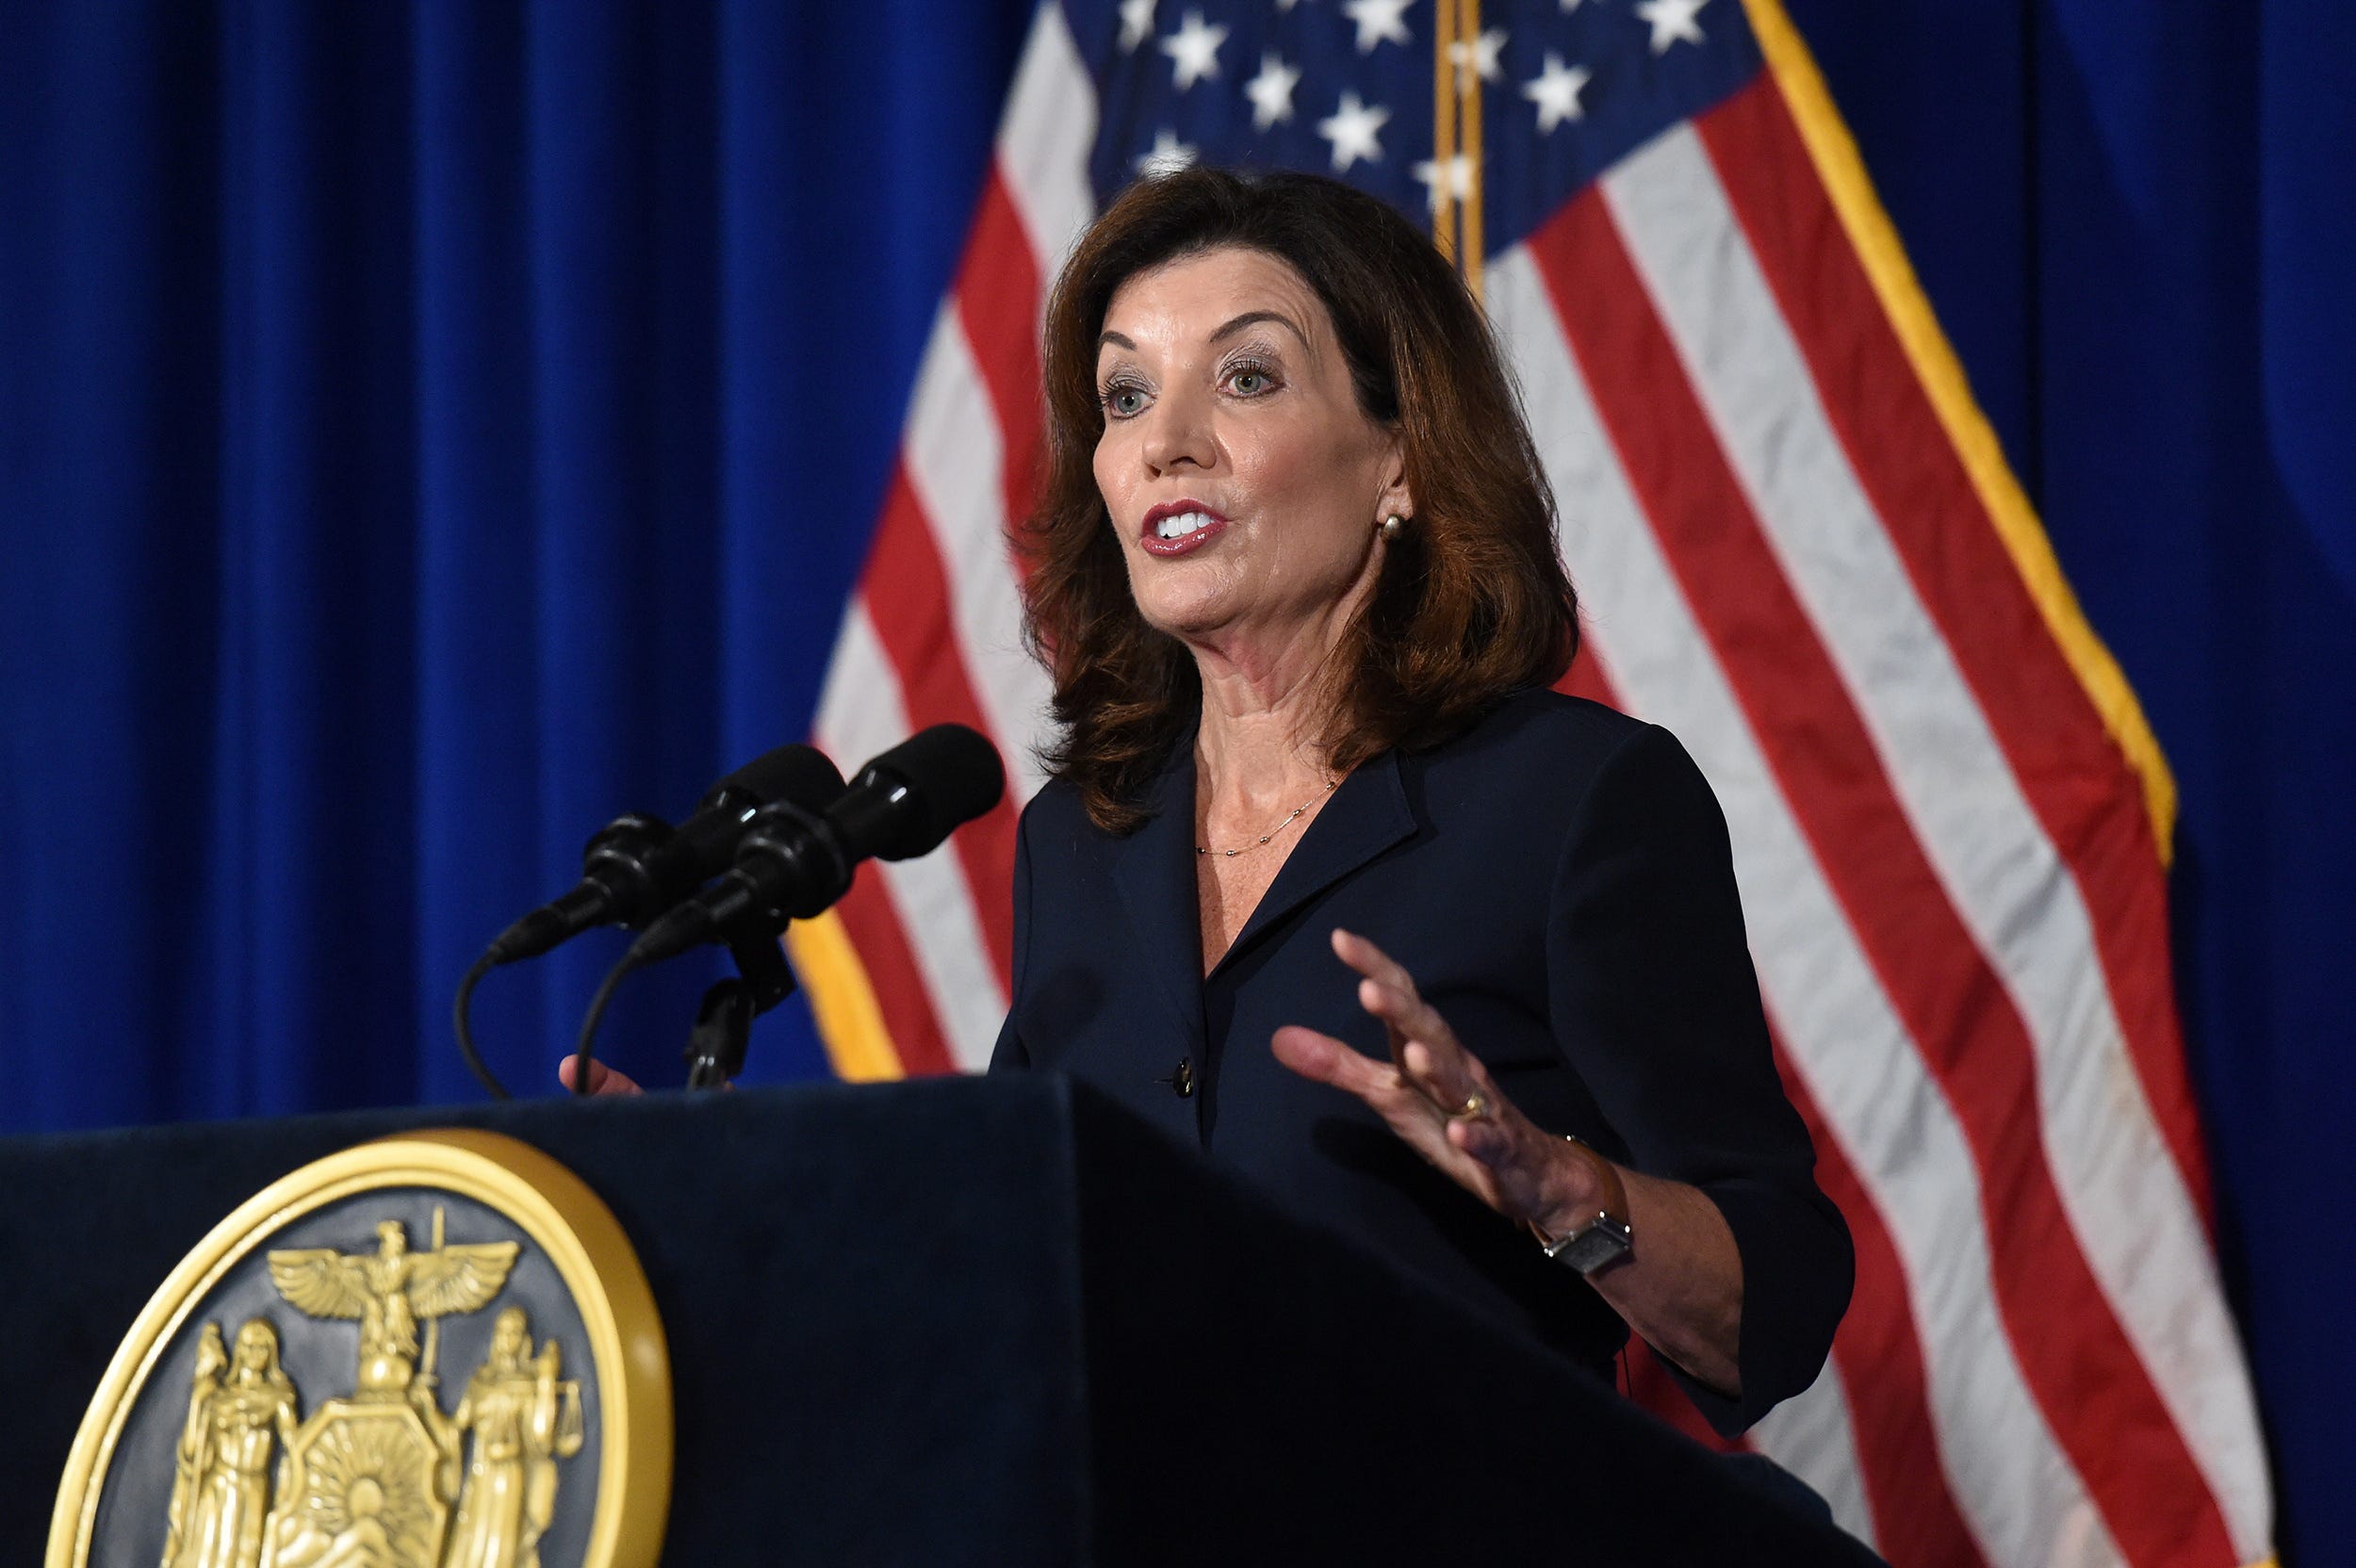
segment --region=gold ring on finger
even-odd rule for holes
[[[1484,1095],[1476,1091],[1469,1095],[1463,1104],[1449,1113],[1450,1119],[1460,1120],[1477,1119],[1486,1115],[1489,1103]]]

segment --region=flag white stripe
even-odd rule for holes
[[[2221,1507],[2244,1560],[2264,1552],[2269,1507],[2256,1424],[2238,1342],[2225,1312],[2204,1229],[2161,1135],[2125,1046],[2081,890],[2029,805],[1984,714],[1849,462],[1697,132],[1680,125],[1625,160],[1601,182],[1608,204],[1741,484],[1857,707],[1917,836],[1973,939],[2002,979],[2032,1036],[2047,1156],[2079,1246]]]
[[[1020,586],[1006,542],[1001,427],[956,310],[946,305],[938,313],[919,375],[907,425],[904,457],[909,482],[942,559],[957,635],[974,694],[1007,765],[1009,790],[1018,808],[1032,796],[1044,779],[1031,749],[1045,731],[1052,691],[1046,674],[1023,648]]]
[[[1093,84],[1058,4],[1049,0],[1039,8],[1010,90],[997,142],[997,164],[1029,238],[1042,282],[1042,297],[1072,245],[1095,214],[1094,197],[1087,158],[1095,139],[1097,106]]]
[[[1009,1004],[974,919],[971,893],[954,852],[944,850],[928,856],[882,863],[883,881],[912,950],[954,1062],[965,1071],[985,1070]]]
[[[1879,1550],[1862,1478],[1848,1393],[1836,1365],[1828,1360],[1814,1385],[1771,1410],[1753,1427],[1748,1438],[1759,1449],[1815,1490],[1827,1503],[1839,1527],[1870,1546]]]
[[[862,591],[852,596],[830,659],[813,726],[813,741],[845,773],[908,735],[903,694],[895,673],[882,656]]]
[[[984,1068],[1008,1004],[977,920],[973,898],[952,846],[925,857],[882,864],[883,886],[908,944],[952,1056],[962,1068]],[[815,729],[817,743],[841,767],[852,768],[913,733],[900,685],[867,612],[863,596],[858,596],[844,621],[831,662]]]
[[[1562,509],[1564,553],[1623,693],[1643,714],[1669,726],[1692,751],[1726,809],[1761,988],[1796,1067],[1886,1220],[1902,1261],[1926,1364],[1930,1415],[1957,1506],[1994,1562],[2037,1561],[2066,1532],[2087,1543],[2086,1564],[2114,1564],[2121,1559],[2033,1398],[1996,1311],[1976,1168],[1956,1119],[1930,1076],[1833,896],[1620,468],[1527,249],[1518,246],[1490,265],[1487,300],[1524,387],[1533,433]]]

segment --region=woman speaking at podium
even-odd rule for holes
[[[1575,596],[1556,553],[1553,498],[1480,309],[1428,240],[1378,199],[1316,176],[1188,171],[1136,184],[1084,236],[1052,296],[1044,347],[1050,463],[1039,509],[1023,530],[1030,636],[1055,684],[1051,779],[1021,819],[1012,1004],[990,1068],[1061,1070],[1113,1095],[1306,1217],[1352,1234],[1449,1294],[1606,1376],[1631,1329],[1659,1349],[1710,1421],[1729,1435],[1815,1380],[1848,1297],[1854,1262],[1844,1223],[1815,1184],[1809,1135],[1781,1090],[1748,953],[1723,816],[1697,768],[1668,732],[1552,690],[1577,648]]]
[[[1132,186],[1084,237],[1053,294],[1044,346],[1050,458],[1039,508],[1023,531],[1031,635],[1055,681],[1053,778],[1022,818],[1012,1001],[991,1070],[1057,1069],[1110,1093],[1245,1175],[1291,1210],[1355,1235],[1446,1291],[1606,1375],[1631,1329],[1662,1353],[1715,1427],[1731,1434],[1816,1378],[1851,1288],[1852,1250],[1839,1213],[1815,1186],[1809,1136],[1780,1088],[1747,949],[1723,816],[1697,768],[1668,732],[1551,690],[1576,650],[1575,598],[1557,554],[1551,493],[1480,309],[1429,240],[1380,201],[1323,178],[1188,171]]]

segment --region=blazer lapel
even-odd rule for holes
[[[1215,973],[1252,944],[1261,933],[1313,897],[1417,831],[1396,751],[1387,751],[1355,771],[1338,787],[1287,858],[1231,947],[1215,967]],[[1200,967],[1200,931],[1190,947]],[[1190,766],[1186,785],[1193,787]]]
[[[1182,744],[1156,784],[1153,817],[1134,834],[1117,843],[1111,874],[1140,947],[1137,962],[1152,975],[1184,1022],[1191,1039],[1203,1034],[1201,939],[1193,829],[1195,774],[1191,744]]]

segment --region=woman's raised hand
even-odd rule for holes
[[[1380,1063],[1328,1035],[1301,1026],[1281,1027],[1271,1038],[1273,1054],[1289,1070],[1359,1097],[1428,1162],[1511,1220],[1542,1222],[1545,1216],[1591,1208],[1601,1197],[1597,1179],[1589,1162],[1565,1155],[1565,1142],[1530,1122],[1497,1089],[1481,1060],[1460,1044],[1445,1019],[1421,998],[1409,973],[1369,940],[1337,928],[1330,939],[1336,956],[1361,975],[1359,1003],[1387,1027],[1390,1061]]]
[[[636,1095],[644,1092],[640,1085],[617,1070],[593,1059],[590,1064],[590,1095],[595,1096]],[[574,1091],[579,1059],[575,1054],[560,1059],[558,1070],[559,1081],[567,1091]]]

